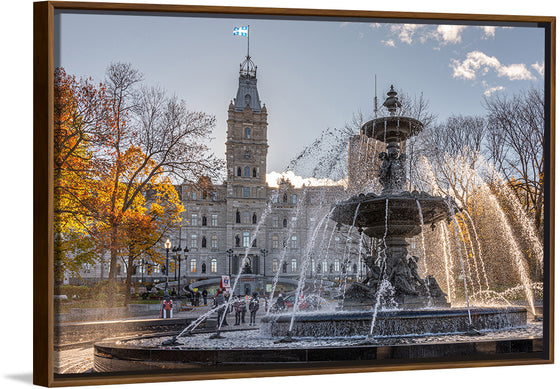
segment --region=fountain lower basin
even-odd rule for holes
[[[465,333],[470,327],[480,331],[521,327],[527,325],[527,309],[520,307],[507,307],[503,308],[471,308],[472,327],[469,326],[469,312],[465,308],[379,311],[377,315],[373,335],[377,337],[428,335]],[[342,337],[367,336],[371,329],[372,311],[342,311],[331,313],[300,313],[296,316],[292,330],[291,335],[297,337]],[[270,336],[277,337],[285,336],[289,330],[291,319],[291,314],[268,315],[261,319],[265,330]]]

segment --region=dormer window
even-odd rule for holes
[[[244,130],[244,134],[245,138],[250,139],[251,137],[251,129],[248,127],[247,126]]]

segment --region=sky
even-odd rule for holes
[[[483,98],[498,93],[512,94],[531,87],[543,88],[544,30],[535,26],[421,24],[417,21],[402,23],[387,23],[383,20],[365,19],[359,22],[343,20],[292,20],[194,16],[186,14],[178,16],[126,14],[59,13],[55,20],[55,66],[63,66],[68,73],[102,82],[106,67],[112,62],[129,62],[143,73],[146,85],[158,85],[184,99],[190,109],[203,111],[216,116],[217,122],[213,135],[212,146],[218,156],[224,156],[227,107],[236,94],[240,64],[247,53],[247,38],[232,35],[233,27],[250,25],[250,54],[257,67],[259,96],[268,109],[268,171],[283,171],[293,157],[327,128],[340,127],[351,121],[353,113],[362,112],[366,117],[373,113],[374,75],[377,75],[377,92],[381,103],[391,84],[411,96],[423,95],[429,102],[431,110],[441,121],[453,114],[471,115],[484,114]]]

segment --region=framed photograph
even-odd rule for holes
[[[34,14],[34,384],[60,386],[536,364],[553,363],[555,65],[555,16],[452,14],[108,3],[36,2]]]

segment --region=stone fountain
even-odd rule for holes
[[[433,196],[425,192],[405,191],[406,179],[405,170],[406,154],[402,152],[401,145],[408,139],[420,133],[423,129],[423,124],[418,120],[396,114],[401,105],[392,85],[384,104],[391,116],[378,118],[364,123],[360,130],[362,135],[373,138],[387,145],[387,151],[379,154],[381,161],[378,177],[383,188],[379,196],[373,193],[357,195],[335,205],[331,218],[338,223],[351,226],[380,241],[380,251],[376,257],[367,257],[363,260],[369,269],[369,275],[363,284],[354,283],[344,294],[344,309],[362,309],[371,307],[371,297],[376,295],[383,279],[388,280],[394,289],[394,299],[399,308],[449,307],[446,297],[433,276],[420,277],[418,273],[418,257],[408,255],[408,239],[420,234],[424,225],[435,227],[435,223],[447,218],[448,222],[458,209],[453,199]]]

